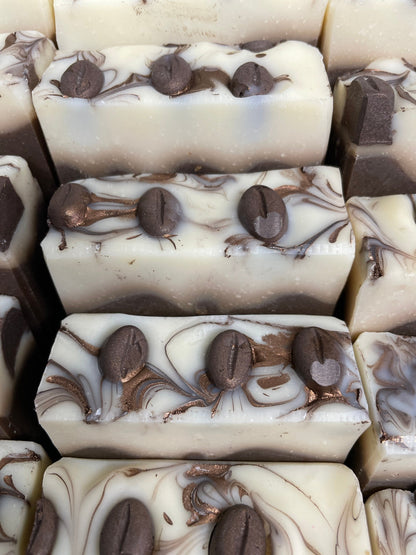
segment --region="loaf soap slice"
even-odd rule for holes
[[[31,31],[20,31],[0,34],[0,155],[17,155],[22,157],[27,161],[45,196],[48,200],[56,187],[55,171],[40,128],[33,105],[31,91],[38,83],[44,71],[54,57],[55,47],[52,42],[39,32]],[[0,12],[3,19],[2,3],[0,0]]]
[[[178,461],[113,461],[64,458],[48,468],[43,481],[43,505],[47,508],[47,519],[39,522],[34,535],[38,544],[49,549],[48,553],[63,555],[78,553],[97,555],[120,553],[123,547],[128,553],[184,555],[205,555],[217,553],[247,553],[264,555],[268,553],[293,553],[304,555],[311,553],[353,553],[357,555],[369,555],[370,547],[362,497],[355,477],[350,470],[339,464],[272,463],[267,464],[182,462]],[[38,552],[29,548],[29,554]]]
[[[416,193],[416,92],[416,72],[414,66],[403,59],[389,59],[378,59],[364,69],[347,74],[338,80],[334,92],[334,137],[336,161],[342,168],[343,183],[346,198],[356,195],[363,196],[378,196],[394,194]]]
[[[55,194],[49,206],[50,231],[41,246],[57,289],[67,312],[105,311],[152,315],[175,315],[245,313],[266,313],[331,314],[348,275],[354,256],[354,242],[342,195],[339,170],[328,166],[236,175],[140,175],[86,180],[64,185]]]
[[[41,446],[33,442],[19,441],[11,441],[1,440],[0,445],[0,483],[1,491],[0,514],[0,552],[4,554],[23,555],[26,551],[34,519],[36,502],[40,498],[43,474],[49,463],[49,459]]]
[[[362,333],[354,344],[354,348],[369,405],[369,409],[372,425],[364,434],[355,447],[352,459],[352,464],[362,486],[366,492],[388,487],[412,488],[416,480],[416,394],[414,386],[415,376],[416,338],[387,333]]]
[[[306,43],[287,41],[260,53],[246,49],[209,43],[200,43],[190,46],[118,46],[97,51],[59,52],[33,93],[35,108],[62,183],[78,178],[127,173],[187,171],[239,172],[276,167],[289,167],[320,164],[326,152],[332,116],[332,97],[320,51]]]
[[[403,57],[412,63],[416,63],[416,4],[411,0],[383,0],[382,4],[377,0],[362,0],[358,1],[344,0],[329,0],[328,6],[325,17],[320,47],[332,82],[339,76],[348,71],[361,68],[377,58],[388,57]]]
[[[164,457],[242,460],[292,460],[343,461],[355,441],[370,424],[366,404],[347,329],[344,323],[331,317],[294,316],[213,316],[180,318],[138,317],[119,314],[91,315],[71,315],[65,320],[53,347],[35,402],[39,420],[62,455],[102,457]]]
[[[294,39],[316,44],[322,25],[327,0],[292,0],[283,2],[270,2],[266,0],[259,0],[255,4],[243,3],[238,0],[160,0],[156,2],[137,2],[137,0],[55,0],[54,4],[57,30],[57,41],[60,49],[99,49],[110,46],[132,44],[186,44],[204,41],[230,44],[251,41],[265,40],[279,42],[283,40]]]
[[[415,282],[416,274],[416,246],[415,195],[391,195],[377,198],[353,197],[347,203],[347,207],[356,240],[356,255],[348,281],[346,309],[346,320],[354,339],[362,331],[393,331],[416,336],[416,324],[415,320],[416,302]]]
[[[50,38],[53,38],[55,34],[55,27],[53,7],[53,0],[0,0],[0,11],[1,15],[0,22],[0,33],[9,33],[21,30],[35,30],[45,35]]]

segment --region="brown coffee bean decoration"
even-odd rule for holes
[[[258,95],[266,95],[272,90],[274,83],[273,78],[266,68],[254,62],[247,62],[237,68],[231,80],[230,89],[233,95],[240,98]]]
[[[66,69],[62,76],[60,84],[60,91],[64,96],[91,99],[100,93],[104,83],[104,74],[95,64],[87,60],[80,60],[75,62]]]
[[[306,386],[318,393],[322,393],[337,385],[342,375],[342,348],[336,338],[335,334],[329,331],[316,327],[302,328],[296,335],[292,345],[292,361],[295,370]]]
[[[215,386],[222,390],[232,390],[246,383],[253,365],[253,358],[250,343],[247,337],[243,334],[234,330],[227,330],[217,335],[211,343],[207,351],[206,364],[206,371],[209,379]]]
[[[263,40],[254,40],[241,44],[240,47],[242,49],[248,50],[255,53],[259,53],[269,49],[275,46],[277,44],[276,43],[269,40],[261,39]]]
[[[209,546],[209,555],[266,555],[266,535],[262,519],[258,513],[252,508],[246,505],[240,504],[230,507],[221,513],[211,535]]]
[[[139,223],[146,233],[155,237],[162,237],[172,233],[181,219],[182,213],[182,209],[180,204],[176,197],[166,189],[159,187],[155,187],[147,191],[139,200],[137,212]]]
[[[87,210],[88,206],[91,202],[91,196],[88,190],[82,185],[75,183],[67,183],[59,187],[52,196],[48,209],[48,218],[52,226],[59,230],[72,229],[85,225],[87,216]]]
[[[27,550],[26,555],[51,555],[56,539],[59,518],[52,503],[48,499],[41,497],[36,504],[35,518]]]
[[[154,528],[152,518],[147,508],[140,500],[133,498],[126,498],[113,507],[107,517],[101,530],[99,551],[100,555],[152,555],[154,547]]]
[[[136,326],[128,325],[118,329],[107,338],[100,350],[98,357],[98,364],[101,372],[105,378],[114,383],[121,382],[127,382],[141,371],[146,361],[148,353],[148,343],[143,333]]]
[[[167,54],[159,58],[152,64],[150,78],[152,85],[159,93],[170,96],[177,96],[184,93],[189,90],[192,84],[192,70],[189,64],[182,58],[176,54]]]
[[[286,232],[288,223],[287,213],[285,204],[277,191],[268,187],[261,185],[254,185],[245,191],[241,197],[238,207],[238,216],[241,223],[246,230],[254,237],[267,243],[276,241]]]

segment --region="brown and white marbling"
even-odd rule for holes
[[[0,490],[1,494],[0,513],[0,553],[7,555],[23,555],[26,551],[34,516],[35,504],[41,492],[41,485],[44,471],[49,463],[49,460],[41,446],[32,442],[2,440],[0,444]]]
[[[413,492],[397,489],[386,489],[375,493],[366,501],[365,506],[368,525],[373,555],[410,555],[416,551],[416,504]]]
[[[332,116],[332,97],[321,55],[317,49],[303,42],[287,41],[261,53],[206,42],[188,46],[123,46],[108,48],[99,51],[59,52],[33,93],[35,108],[62,183],[74,179],[126,173],[179,171],[184,168],[209,168],[215,172],[238,172],[275,167],[290,167],[320,164],[326,152]],[[159,93],[150,83],[150,65],[163,55],[176,53],[189,64],[194,73],[194,84],[187,93],[172,97]],[[104,83],[100,92],[90,99],[67,97],[60,92],[60,81],[67,68],[78,60],[91,60],[104,74]],[[270,93],[244,98],[233,97],[228,85],[237,68],[250,61],[265,67],[274,79]]]
[[[354,255],[354,240],[343,200],[339,172],[336,168],[315,167],[238,175],[195,176],[182,174],[166,175],[142,175],[83,180],[78,183],[105,200],[90,203],[88,210],[97,222],[61,232],[52,227],[41,245],[56,287],[67,312],[105,311],[155,315],[187,315],[209,313],[290,313],[331,314],[348,275]],[[276,190],[283,200],[289,224],[281,238],[267,244],[249,234],[239,220],[237,207],[242,193],[257,183]],[[146,191],[159,185],[176,196],[182,207],[182,219],[169,237],[151,237],[142,230],[136,214],[137,202]],[[112,217],[101,218],[102,210],[115,210]],[[326,276],[322,280],[322,267]]]
[[[23,157],[28,163],[32,172],[37,179],[46,197],[49,198],[56,187],[56,180],[55,173],[36,115],[33,105],[31,91],[38,83],[43,73],[55,55],[55,47],[52,42],[41,33],[34,31],[19,31],[0,34],[0,155],[17,155]],[[4,13],[1,7],[2,3],[0,0],[0,10],[3,19]]]
[[[362,333],[353,345],[369,405],[369,410],[372,426],[362,436],[354,449],[351,464],[357,475],[364,490],[368,492],[387,487],[412,487],[416,480],[416,406],[415,373],[416,339],[388,333]]]
[[[256,4],[242,3],[238,0],[204,0],[197,2],[193,0],[142,1],[132,0],[116,1],[104,3],[99,0],[55,0],[54,4],[57,30],[57,42],[61,50],[80,49],[101,49],[109,46],[131,44],[186,44],[204,41],[231,44],[263,39],[279,42],[283,40],[294,39],[316,44],[321,28],[327,0],[291,0],[283,3],[264,0],[256,2]]]
[[[405,327],[407,335],[415,335],[415,321],[416,297],[414,285],[416,274],[416,226],[414,214],[415,195],[391,195],[377,198],[354,197],[347,202],[347,207],[356,240],[356,254],[347,286],[346,311],[346,319],[353,338],[363,331],[391,331]]]
[[[219,515],[231,505],[244,504],[254,508],[265,524],[268,552],[283,554],[338,553],[356,555],[369,555],[370,548],[362,498],[355,476],[346,467],[336,464],[287,464],[210,463],[170,461],[119,461],[87,460],[65,458],[49,467],[43,482],[43,495],[54,505],[58,518],[58,531],[52,551],[53,555],[85,554],[94,555],[99,553],[99,540],[102,528],[110,510],[125,497],[139,499],[150,511],[154,527],[154,554],[207,555],[210,536]]]
[[[39,421],[63,455],[110,457],[148,457],[262,460],[317,460],[342,462],[355,441],[369,425],[366,403],[345,324],[335,318],[304,316],[211,316],[182,318],[140,317],[117,314],[95,315],[84,314],[67,317],[57,337],[35,401]],[[315,325],[329,331],[335,342],[338,362],[341,370],[340,378],[335,386],[321,393],[308,387],[297,373],[292,362],[292,344],[297,331]],[[218,333],[229,329],[244,333],[250,340],[253,363],[248,380],[233,390],[221,390],[210,381],[206,371],[206,353],[211,342]],[[145,365],[138,374],[125,382],[112,382],[103,377],[97,358],[106,339],[116,330],[124,325],[133,325],[139,328],[149,343]]]

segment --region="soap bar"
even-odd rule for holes
[[[342,167],[343,184],[346,198],[356,195],[363,196],[377,196],[395,194],[416,193],[416,93],[416,69],[403,59],[384,59],[375,61],[362,70],[347,74],[337,81],[334,92],[334,144],[333,148],[336,152],[336,163]]]
[[[21,305],[25,317],[35,336],[42,348],[49,348],[50,342],[55,333],[61,314],[58,300],[46,268],[39,245],[40,234],[43,229],[44,205],[40,189],[30,172],[27,164],[22,158],[14,156],[0,156],[0,294],[17,297]]]
[[[118,46],[97,51],[59,52],[33,93],[34,105],[62,183],[75,179],[125,173],[186,171],[239,172],[261,169],[320,164],[326,152],[332,115],[332,97],[320,51],[306,43],[288,41],[262,52],[209,43],[201,43],[190,46]]]
[[[64,50],[79,49],[100,49],[110,46],[132,44],[186,44],[204,41],[229,44],[252,41],[265,40],[279,42],[283,40],[294,39],[316,44],[322,26],[327,0],[290,0],[283,3],[260,0],[256,4],[242,3],[238,0],[204,0],[197,2],[193,0],[160,0],[156,2],[137,2],[137,0],[116,0],[104,2],[100,0],[55,0],[54,5],[55,9],[57,41],[60,49]]]
[[[410,555],[416,551],[416,504],[413,492],[397,489],[386,489],[375,493],[366,501],[365,506],[372,550],[373,555],[394,555],[399,554]]]
[[[329,0],[328,6],[325,17],[320,47],[322,51],[331,82],[334,82],[337,77],[350,70],[362,68],[375,59],[389,56],[393,57],[404,58],[411,63],[416,63],[416,28],[414,23],[416,19],[416,4],[411,0],[385,0],[380,4],[380,0],[362,0],[358,1],[344,0]]]
[[[42,480],[44,472],[49,463],[49,459],[41,446],[33,442],[1,440],[0,445],[0,481],[1,493],[0,516],[0,545],[1,553],[8,554],[25,554],[33,523],[36,503],[41,493]]]
[[[246,460],[290,460],[343,461],[357,438],[370,424],[358,371],[354,359],[348,331],[344,323],[332,317],[306,316],[269,316],[141,317],[118,314],[70,315],[64,322],[54,344],[35,402],[40,423],[62,455],[97,457],[150,457]]]
[[[354,348],[369,405],[369,409],[372,425],[362,436],[354,449],[352,457],[352,467],[357,475],[364,491],[369,492],[382,488],[391,487],[408,488],[413,486],[416,480],[416,394],[414,388],[416,345],[416,338],[387,333],[368,332],[360,335],[354,344]]]
[[[347,286],[346,305],[346,319],[353,338],[363,331],[393,331],[416,336],[416,294],[414,285],[416,268],[416,225],[414,217],[415,195],[391,195],[377,198],[361,197],[353,197],[346,203],[356,240],[356,254]]]
[[[0,33],[10,33],[19,30],[33,30],[38,31],[52,39],[55,34],[55,28],[53,8],[53,0],[0,0],[0,11],[1,15],[0,22]]]
[[[235,175],[140,175],[86,180],[62,186],[53,197],[49,207],[50,231],[42,243],[45,259],[67,313],[100,311],[155,315],[175,315],[245,313],[268,313],[331,314],[348,275],[354,256],[354,242],[342,195],[339,170],[327,167],[308,168]],[[327,271],[322,281],[322,264]]]
[[[182,462],[178,461],[113,461],[64,458],[48,468],[43,479],[43,504],[48,506],[48,526],[40,522],[33,537],[52,554],[88,553],[92,555],[120,553],[120,546],[134,545],[136,550],[129,553],[185,555],[205,555],[217,553],[271,553],[349,553],[369,555],[370,547],[362,497],[354,474],[341,464],[271,463],[267,464]]]
[[[55,48],[52,42],[39,32],[31,31],[0,34],[0,155],[17,155],[23,157],[28,163],[33,174],[37,179],[46,197],[49,198],[56,187],[55,171],[40,128],[33,105],[31,91],[38,83],[42,74],[53,58],[55,53]],[[2,3],[0,0],[0,10],[3,19]]]

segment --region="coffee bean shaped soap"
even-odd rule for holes
[[[307,387],[317,392],[325,392],[330,388],[337,385],[342,375],[342,364],[341,360],[342,354],[342,350],[334,334],[326,330],[316,327],[302,328],[295,337],[292,347],[292,361],[295,370]]]
[[[60,88],[61,92],[64,96],[91,99],[100,93],[104,83],[104,74],[95,64],[87,60],[79,60],[68,67],[61,77]]]
[[[50,201],[48,209],[48,218],[52,226],[59,230],[68,229],[73,229],[85,225],[88,205],[91,203],[91,196],[88,190],[80,184],[74,183],[67,183],[59,187],[53,195]]]
[[[47,499],[43,497],[37,501],[36,507],[35,518],[27,550],[26,555],[51,555],[56,539],[58,524],[58,516],[52,503]]]
[[[106,519],[102,528],[100,536],[100,555],[150,555],[153,553],[154,541],[154,529],[151,515],[146,507],[140,500],[133,498],[128,498],[121,501],[113,507]]]
[[[254,509],[246,505],[238,504],[227,509],[220,515],[211,535],[209,547],[209,555],[266,555],[266,536],[264,526],[262,519]]]
[[[240,98],[267,94],[272,90],[274,83],[273,78],[266,68],[253,62],[247,62],[239,67],[235,72],[231,81],[230,88],[233,95]]]
[[[238,216],[243,227],[254,237],[267,243],[275,241],[283,235],[287,228],[287,214],[286,207],[278,192],[271,188],[261,185],[254,185],[245,191],[241,197],[238,207]]]
[[[147,341],[141,330],[134,326],[128,325],[118,329],[107,338],[100,350],[98,357],[98,365],[104,377],[113,383],[122,382],[127,382],[141,371],[146,361],[148,350],[148,346]]]
[[[175,54],[167,54],[159,58],[152,64],[150,77],[151,83],[158,92],[165,95],[173,96],[177,96],[184,93],[191,87],[192,81],[192,70],[189,64],[182,58]]]
[[[222,390],[232,390],[246,383],[253,365],[251,346],[247,337],[243,334],[234,330],[226,330],[216,336],[211,343],[207,352],[206,365],[206,371],[209,379],[215,386]]]
[[[155,237],[162,237],[173,232],[181,219],[182,213],[181,205],[174,195],[164,188],[158,187],[154,187],[146,192],[140,199],[137,211],[139,223],[146,233]]]

